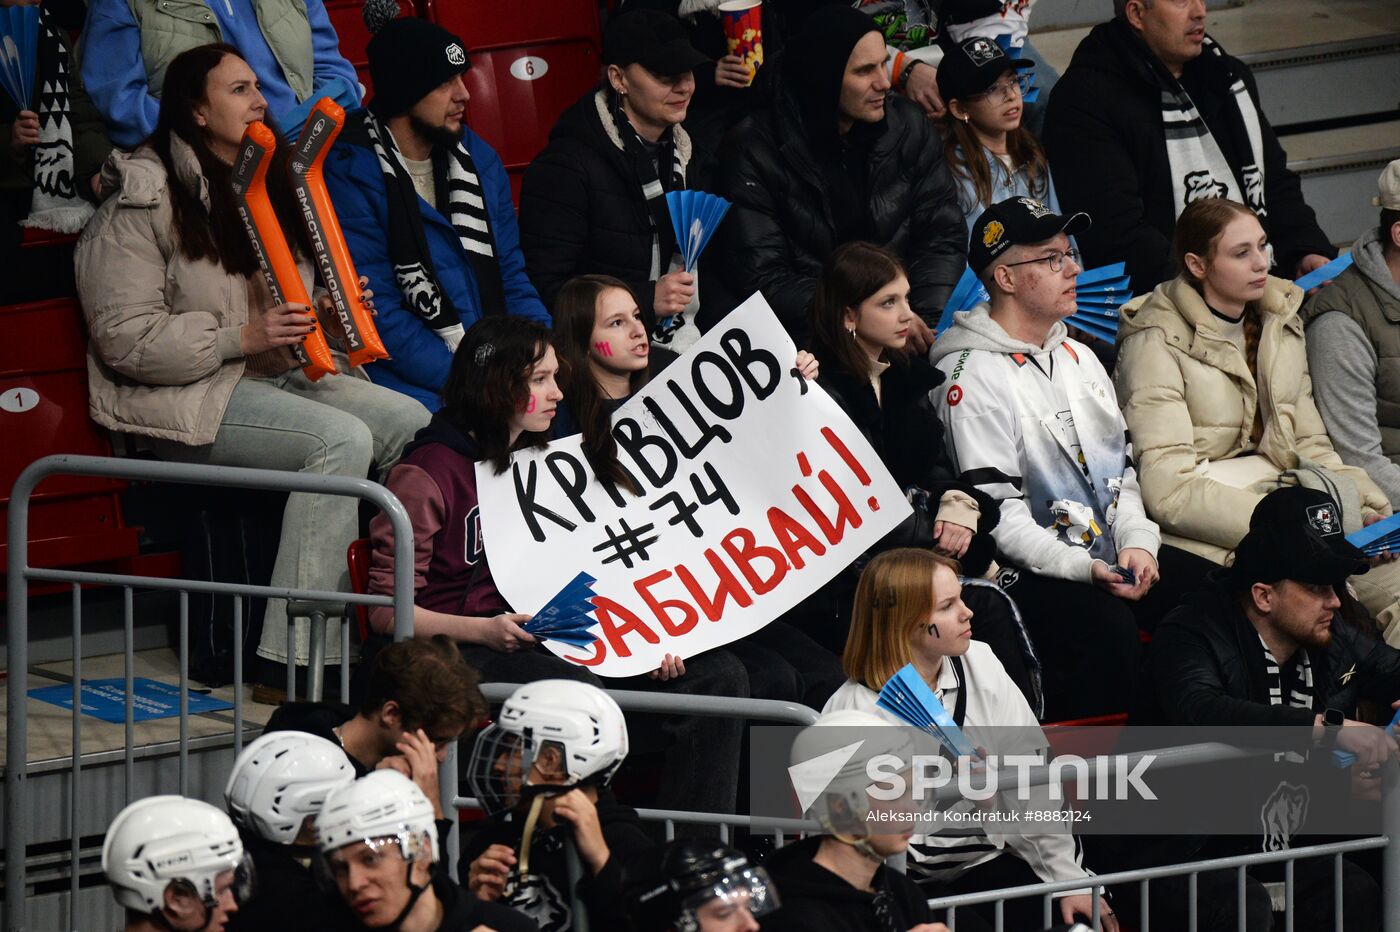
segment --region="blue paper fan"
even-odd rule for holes
[[[580,648],[588,647],[599,639],[587,630],[598,623],[592,616],[592,587],[597,579],[581,571],[523,626],[524,630],[540,639],[556,640]]]
[[[685,271],[694,272],[699,256],[712,237],[715,230],[731,205],[727,199],[702,191],[680,190],[666,193],[666,198],[678,247],[681,252]]]
[[[34,6],[0,7],[0,84],[20,110],[30,110],[33,97],[33,85],[37,62],[40,7]]]
[[[1306,292],[1334,278],[1352,264],[1353,260],[1351,253],[1346,253],[1336,259],[1298,279],[1293,283]]]
[[[909,724],[922,730],[936,738],[955,757],[979,757],[977,750],[962,732],[941,702],[921,677],[911,662],[891,677],[878,695],[877,705]]]
[[[1022,99],[1025,104],[1034,103],[1038,98],[1040,87],[1033,83],[1035,68],[1017,73],[1022,86]],[[1021,60],[1024,53],[1024,47],[1010,47],[1010,34],[997,35],[995,40],[1011,60]]]
[[[1108,343],[1116,343],[1118,308],[1131,297],[1129,279],[1124,273],[1125,264],[1121,262],[1081,272],[1076,278],[1078,309],[1066,322]],[[943,333],[952,322],[954,313],[968,310],[980,303],[988,301],[989,296],[984,286],[968,267],[954,289],[939,321],[938,332]]]
[[[1395,538],[1400,537],[1400,512],[1374,523],[1346,537],[1348,542],[1365,551],[1377,548],[1386,549],[1383,545],[1388,542],[1393,543]]]

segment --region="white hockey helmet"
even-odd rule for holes
[[[152,796],[128,805],[111,821],[103,844],[102,867],[120,906],[146,914],[163,909],[165,889],[174,881],[186,882],[209,908],[217,902],[216,881],[223,873],[234,872],[234,897],[242,902],[251,892],[251,873],[237,829],[226,813],[205,802],[177,796]]]
[[[520,801],[538,752],[548,743],[559,745],[565,783],[548,785],[546,792],[564,791],[586,783],[605,787],[628,754],[627,723],[619,706],[604,690],[587,683],[564,679],[547,679],[521,685],[505,702],[495,723],[482,731],[475,740],[467,777],[474,793],[490,814],[512,808]]]
[[[438,836],[432,804],[416,784],[397,770],[379,770],[329,791],[316,821],[317,846],[323,856],[358,841],[372,844],[387,837],[396,839],[405,862],[425,855],[431,863],[437,859]],[[421,841],[426,834],[428,841],[425,846]]]
[[[841,710],[826,713],[796,736],[791,749],[789,774],[807,813],[838,838],[850,841],[872,834],[868,817],[873,806],[867,789],[874,783],[867,770],[870,760],[887,754],[909,763],[921,751],[915,728],[897,725],[873,713],[855,710]],[[841,763],[837,768],[821,764],[822,760]]]
[[[344,751],[334,743],[322,737],[299,731],[278,731],[262,735],[245,747],[236,760],[225,790],[225,801],[230,814],[236,823],[266,840],[282,844],[293,844],[305,819],[318,815],[329,791],[354,781],[354,770]]]

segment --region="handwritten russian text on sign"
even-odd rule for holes
[[[795,347],[762,297],[755,294],[615,413],[612,425],[620,459],[641,494],[600,483],[586,463],[578,436],[515,455],[509,470],[496,476],[488,463],[477,465],[483,529],[498,587],[516,611],[536,611],[582,570],[595,577],[596,643],[588,651],[546,641],[548,649],[603,676],[630,676],[655,670],[666,652],[689,657],[759,630],[832,578],[909,515],[909,504],[870,446],[833,400],[795,370]]]

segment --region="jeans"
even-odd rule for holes
[[[273,378],[243,378],[235,387],[212,445],[192,446],[169,441],[151,442],[160,458],[181,462],[268,469],[364,478],[373,462],[383,474],[397,460],[404,446],[429,419],[429,412],[415,399],[346,374],[328,375],[313,383],[298,369]],[[349,584],[345,550],[359,534],[357,498],[293,492],[288,498],[271,586],[347,592]],[[287,654],[286,600],[268,599],[258,654],[271,660],[286,662]],[[326,626],[326,663],[341,662],[338,626]],[[305,664],[309,655],[309,625],[298,625],[295,651],[298,663]]]

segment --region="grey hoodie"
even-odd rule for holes
[[[1006,562],[1048,577],[1091,583],[1093,561],[1116,562],[1119,549],[1138,548],[1155,555],[1161,543],[1157,526],[1145,516],[1124,422],[1108,375],[1090,349],[1067,338],[1064,323],[1056,322],[1040,346],[1013,339],[990,318],[987,304],[954,316],[954,323],[934,345],[929,357],[946,376],[946,389],[937,402],[951,452],[963,479],[1001,502],[1001,520],[993,535]]]
[[[1400,506],[1400,466],[1390,458],[1400,455],[1400,449],[1384,449],[1378,419],[1377,350],[1360,324],[1338,307],[1348,305],[1358,311],[1362,302],[1379,302],[1382,314],[1400,326],[1400,288],[1388,267],[1376,228],[1364,233],[1352,246],[1354,270],[1341,273],[1335,282],[1310,298],[1304,313],[1309,317],[1306,339],[1315,402],[1335,448],[1345,463],[1364,469],[1381,488],[1393,506]]]

